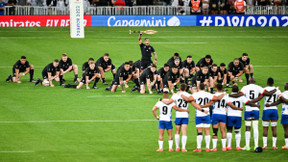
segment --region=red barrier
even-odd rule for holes
[[[43,15],[40,15],[36,16],[0,16],[0,27],[65,27],[70,26],[70,16],[68,15],[59,15],[51,16]],[[85,15],[84,18],[84,25],[87,26],[91,26],[91,15]]]

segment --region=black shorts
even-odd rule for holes
[[[196,79],[192,79],[192,87],[197,87],[197,83]]]
[[[141,70],[144,70],[145,69],[152,64],[151,60],[150,62],[142,62],[141,60]]]
[[[140,85],[145,85],[146,84],[146,80],[148,79],[144,78],[141,78],[140,76]]]
[[[16,69],[14,68],[12,68],[12,71],[13,77],[16,77]],[[25,72],[27,70],[25,69],[26,70],[20,69],[19,69],[19,74],[21,72]]]
[[[163,88],[169,88],[168,80],[164,79],[163,80]],[[172,80],[172,84],[175,83],[176,80]]]
[[[111,71],[115,69],[115,65],[113,63],[111,66]],[[105,73],[105,69],[108,67],[106,66],[99,66],[103,68],[103,69]]]
[[[42,78],[44,79],[48,79],[48,74],[46,72],[46,74],[42,72]]]
[[[118,76],[117,76],[113,79],[112,84],[113,85],[120,85],[120,81]],[[123,81],[127,79],[128,77],[129,76],[124,76],[123,79]]]

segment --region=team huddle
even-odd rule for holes
[[[274,87],[274,82],[273,78],[268,78],[267,83],[267,87],[263,88],[255,84],[256,82],[253,76],[253,68],[247,53],[243,53],[240,58],[236,58],[228,64],[228,68],[226,68],[226,63],[222,63],[218,65],[213,62],[211,55],[207,55],[195,64],[191,55],[186,56],[186,60],[182,61],[179,53],[175,53],[163,66],[157,70],[157,55],[154,48],[150,44],[149,39],[145,37],[144,44],[141,39],[142,33],[141,31],[138,40],[142,56],[140,60],[134,61],[130,60],[125,62],[116,69],[108,53],[96,60],[90,58],[82,66],[82,77],[78,78],[78,66],[72,63],[72,59],[68,57],[66,53],[62,54],[60,62],[57,58],[42,69],[42,79],[33,80],[34,66],[29,63],[24,55],[13,65],[12,72],[5,81],[10,82],[21,83],[20,78],[30,73],[30,81],[38,85],[54,87],[53,80],[57,81],[63,88],[73,88],[80,89],[84,86],[88,89],[90,89],[89,83],[93,83],[92,89],[98,89],[97,84],[100,80],[104,85],[108,85],[105,79],[105,73],[111,71],[113,78],[112,82],[105,90],[115,92],[119,86],[124,94],[129,87],[127,82],[131,81],[136,85],[132,87],[131,92],[137,91],[142,94],[146,93],[145,85],[148,90],[149,94],[153,94],[153,89],[156,89],[158,94],[163,93],[163,99],[156,104],[153,108],[153,114],[159,121],[159,148],[157,151],[163,152],[163,136],[165,128],[169,138],[169,151],[173,151],[172,122],[172,109],[176,109],[176,117],[175,121],[176,129],[175,139],[176,147],[176,151],[180,151],[180,132],[182,132],[182,152],[186,152],[187,128],[189,121],[189,103],[196,108],[197,148],[193,152],[201,152],[201,145],[203,138],[203,133],[205,134],[206,152],[213,151],[217,151],[218,128],[221,133],[222,151],[228,151],[232,150],[231,145],[233,128],[234,128],[236,143],[236,150],[250,150],[251,127],[253,128],[254,148],[258,148],[259,133],[258,128],[260,106],[259,101],[264,97],[265,103],[262,120],[263,130],[263,149],[267,149],[267,136],[270,123],[273,134],[272,142],[273,144],[272,148],[276,150],[278,111],[276,105],[282,103],[283,107],[281,122],[285,131],[285,145],[282,149],[288,149],[288,84],[285,85],[285,92],[281,93],[278,87]],[[246,129],[245,134],[246,144],[244,148],[240,148],[241,137],[242,111],[245,111],[244,116]],[[63,84],[67,81],[64,78],[65,74],[72,71],[74,72],[74,84]],[[247,85],[239,91],[237,82],[243,82],[241,77],[244,73]],[[214,146],[210,150],[210,126],[212,123],[213,133],[212,140]],[[232,94],[225,94],[226,88],[232,88]],[[169,92],[172,92],[173,96],[169,99]],[[159,116],[155,112],[159,108]],[[154,57],[154,61],[152,61],[152,53]]]

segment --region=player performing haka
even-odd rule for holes
[[[96,62],[97,67],[98,65],[99,73],[100,71],[102,81],[104,85],[108,85],[107,84],[105,80],[105,72],[111,71],[113,75],[113,79],[115,77],[116,71],[115,66],[116,65],[112,64],[112,59],[111,61],[110,57],[108,53],[105,53],[104,56],[100,57]]]
[[[250,58],[249,58],[247,53],[243,53],[242,55],[243,56],[239,58],[239,60],[244,66],[244,71],[247,83],[248,85],[249,83],[249,73],[252,78],[253,76],[253,67],[250,63]],[[241,79],[242,78],[239,78],[239,82]]]
[[[59,67],[59,60],[57,59],[55,59],[52,63],[48,64],[42,71],[42,73],[43,81],[38,78],[36,82],[35,81],[35,86],[36,86],[40,83],[44,86],[49,86],[49,83],[51,87],[55,87],[54,86],[52,82],[54,80],[58,77],[59,77],[60,70]]]
[[[74,83],[76,83],[78,78],[78,66],[74,64],[72,64],[72,60],[68,57],[66,53],[63,53],[61,59],[59,63],[60,73],[59,75],[60,85],[64,85],[63,82],[65,81],[64,78],[64,74],[68,73],[66,72],[71,72],[73,69],[74,73]]]
[[[178,70],[177,66],[173,66],[165,76],[163,82],[163,87],[166,88],[170,89],[172,93],[174,93],[173,90],[174,86],[175,86],[180,83],[180,74]]]
[[[140,93],[143,94],[145,93],[145,84],[147,84],[147,87],[149,91],[149,94],[153,94],[152,90],[151,90],[153,85],[156,83],[157,78],[156,69],[157,71],[157,66],[154,64],[152,64],[152,65],[144,70],[140,77]]]

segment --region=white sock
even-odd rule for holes
[[[254,136],[254,146],[257,147],[258,147],[259,136],[258,121],[259,120],[255,121],[251,121],[253,122],[253,130],[254,134],[253,132]]]
[[[168,141],[169,145],[169,149],[172,149],[173,145],[173,140],[170,140]]]
[[[221,139],[222,143],[222,148],[226,148],[226,139]]]
[[[205,138],[206,148],[210,148],[210,135],[206,135]]]
[[[200,149],[201,149],[201,145],[203,137],[202,135],[197,135],[197,148]]]
[[[236,147],[240,147],[241,137],[241,133],[236,133],[235,135],[236,143]]]
[[[159,149],[163,149],[163,141],[158,140]]]
[[[267,137],[264,137],[263,135],[263,147],[267,147]]]
[[[227,147],[231,147],[232,137],[232,133],[227,133]]]
[[[273,145],[271,146],[276,147],[277,137],[272,137]]]
[[[179,148],[180,139],[180,135],[179,134],[175,134],[175,140],[176,148]]]
[[[245,134],[246,143],[246,147],[250,147],[250,140],[251,132],[250,131],[246,131]]]
[[[216,148],[217,146],[217,140],[219,139],[212,139],[213,144],[213,148]]]
[[[285,146],[288,146],[288,138],[285,138]]]
[[[187,136],[182,136],[182,149],[186,149]]]

